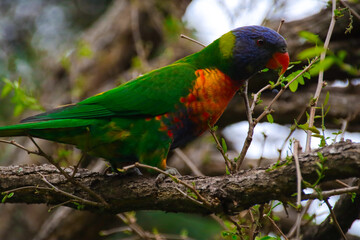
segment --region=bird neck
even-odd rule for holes
[[[218,69],[222,72],[227,75],[233,80],[241,83],[249,77],[249,75],[245,67],[235,65],[235,62],[233,54],[233,49],[234,43],[229,39],[223,38],[227,35],[226,33],[223,37],[216,40],[206,47],[200,51],[184,58],[178,61],[181,62],[185,62],[189,63],[193,65],[198,69]]]

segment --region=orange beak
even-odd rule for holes
[[[277,69],[281,67],[281,70],[280,75],[281,75],[287,70],[289,63],[289,56],[287,52],[284,53],[276,52],[268,62],[265,66],[271,69]]]

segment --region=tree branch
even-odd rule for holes
[[[296,192],[296,171],[294,162],[270,171],[262,168],[243,171],[238,174],[212,177],[203,177],[183,176],[178,178],[182,181],[195,187],[199,194],[207,200],[212,207],[211,211],[217,213],[225,212],[230,214],[234,214],[255,204],[265,203],[270,200],[277,199],[282,201],[295,200],[291,195]],[[175,212],[210,213],[209,208],[198,205],[179,192],[176,188],[180,189],[184,192],[190,194],[187,188],[169,179],[156,186],[154,176],[106,176],[84,169],[78,169],[75,179],[102,196],[110,207],[106,209],[97,206],[84,204],[80,208],[96,212],[105,212],[116,213],[133,210],[159,210]],[[0,167],[0,192],[9,192],[13,189],[29,186],[35,187],[17,190],[11,198],[5,200],[10,203],[45,203],[51,205],[63,204],[79,210],[79,202],[71,202],[68,196],[52,190],[42,180],[42,175],[55,187],[84,199],[91,199],[89,193],[71,183],[52,165],[43,165],[39,166],[18,166]],[[360,177],[360,143],[340,142],[319,150],[327,160],[323,166],[327,168],[323,181],[353,177]],[[317,168],[318,154],[314,151],[308,154],[299,155],[299,163],[302,170],[302,178],[308,182],[315,182],[317,178]],[[71,174],[73,170],[66,167],[65,172]]]

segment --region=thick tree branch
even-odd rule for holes
[[[282,201],[293,200],[290,195],[296,192],[296,171],[294,162],[270,171],[263,168],[244,171],[234,175],[211,177],[200,177],[184,176],[179,178],[183,181],[195,186],[198,191],[212,206],[211,212],[225,212],[233,214],[252,205],[266,202],[273,199],[277,199]],[[105,176],[80,168],[75,176],[76,180],[89,187],[102,196],[109,203],[110,207],[105,209],[94,205],[84,205],[84,209],[96,212],[108,212],[115,213],[134,210],[152,209],[175,212],[210,213],[210,209],[198,205],[179,192],[176,188],[180,189],[184,192],[188,192],[184,186],[177,184],[170,179],[167,179],[156,187],[155,177],[123,176]],[[65,203],[64,205],[76,208],[80,205],[69,201],[69,197],[51,189],[42,180],[42,175],[55,187],[84,199],[90,199],[89,194],[82,189],[68,182],[58,171],[55,167],[48,165],[40,166],[20,166],[0,167],[0,192],[9,191],[18,188],[28,187],[21,190],[15,191],[13,196],[5,201],[15,203],[46,203],[50,205]],[[360,177],[360,143],[340,142],[319,150],[327,159],[325,164],[327,168],[323,181],[353,177]],[[313,152],[299,156],[299,161],[302,171],[303,180],[314,183],[317,178],[316,174],[318,157],[317,152]],[[65,169],[70,175],[72,169]]]

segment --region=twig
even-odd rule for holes
[[[177,187],[175,187],[175,189],[187,198],[192,201],[196,203],[196,204],[203,205],[203,203],[195,199],[187,194],[183,191]]]
[[[87,153],[83,152],[78,162],[74,167],[73,174],[72,173],[72,178],[74,178],[82,161],[85,159],[86,155],[86,154]]]
[[[206,45],[198,41],[183,34],[182,35],[181,33],[180,38],[183,38],[195,43],[203,47],[206,47]]]
[[[214,127],[209,126],[209,131],[212,136],[216,142],[217,148],[220,152],[222,155],[225,162],[226,166],[231,173],[233,172],[233,167],[232,162],[227,156],[222,146],[219,141],[213,128]]]
[[[311,205],[313,201],[314,200],[310,200],[306,202],[306,204],[301,213],[301,218],[299,219],[302,219],[304,215],[308,212],[308,210]],[[287,236],[290,240],[294,234],[295,234],[297,230],[297,226],[298,225],[294,224],[287,235]]]
[[[313,64],[317,61],[318,57],[315,57],[308,65],[307,67],[306,67],[296,76],[283,87],[265,108],[265,110],[254,120],[253,121],[251,117],[251,122],[249,122],[248,134],[244,142],[243,147],[238,157],[237,158],[236,168],[237,172],[239,170],[241,165],[245,158],[245,156],[252,141],[252,137],[253,135],[254,129],[257,123],[261,121],[262,118],[273,111],[272,106],[274,103],[283,93],[289,86],[289,85],[303,74],[309,70]],[[254,103],[257,99],[260,93],[265,90],[271,87],[271,85],[269,84],[263,88],[254,96],[254,100],[250,109],[249,104],[244,103],[247,109],[246,111],[251,113],[253,107],[255,107]],[[244,95],[242,95],[246,98],[248,96]],[[246,87],[245,85],[245,89],[246,91]],[[279,82],[278,80],[277,85]]]
[[[47,184],[49,186],[56,192],[60,193],[63,195],[73,199],[73,203],[75,201],[77,201],[81,203],[93,206],[98,206],[96,207],[103,206],[103,204],[96,202],[84,199],[67,192],[64,191],[56,187],[47,180],[44,175],[42,175],[39,171],[38,173],[42,178],[43,182]]]
[[[213,207],[211,203],[210,203],[197,191],[195,187],[181,180],[175,176],[172,175],[156,167],[136,162],[135,164],[124,167],[123,170],[127,171],[128,170],[135,167],[139,167],[148,169],[156,171],[163,174],[172,179],[176,182],[186,187],[192,191],[203,204],[200,205],[202,205],[211,208]]]
[[[41,190],[50,191],[54,189],[46,187],[34,186],[25,186],[23,187],[15,188],[13,189],[1,192],[1,194],[5,194],[3,195],[9,194],[9,193],[18,191],[34,189],[37,190]]]
[[[98,200],[102,203],[104,207],[109,207],[109,205],[100,195],[96,193],[86,186],[81,183],[76,181],[75,178],[73,178],[60,167],[51,156],[45,153],[31,136],[28,136],[33,143],[36,147],[38,151],[37,154],[38,155],[43,157],[56,167],[65,178],[73,184],[80,187],[81,188],[88,193],[89,193],[89,195]]]
[[[280,90],[277,94],[268,105],[269,106],[265,107],[265,111],[255,120],[256,122],[257,123],[271,111],[271,108],[274,103],[283,93],[290,85],[293,82],[303,74],[308,71],[311,67],[318,59],[318,57],[315,57],[308,65],[308,66],[304,68],[301,72],[285,85],[286,86],[280,89]]]
[[[285,20],[286,19],[281,19],[280,22],[279,27],[278,25],[277,33],[279,33],[283,24],[284,24]]]
[[[349,187],[351,186],[338,179],[336,179],[335,182],[343,186],[344,187]]]
[[[235,220],[230,216],[228,215],[226,215],[227,219],[234,224],[237,229],[238,233],[238,236],[242,237],[240,236],[242,236],[241,232],[242,226]]]
[[[296,223],[296,239],[300,239],[300,235],[301,217],[302,219],[301,210],[301,194],[302,190],[301,186],[302,178],[299,161],[299,152],[300,148],[301,148],[298,140],[295,140],[294,147],[294,154],[293,154],[295,162],[297,179],[297,219],[295,225]]]
[[[329,203],[327,198],[324,199],[324,200],[330,212],[332,218],[335,224],[335,225],[342,236],[344,240],[347,240],[347,238],[343,231],[342,230],[338,222],[334,212],[331,205]]]
[[[150,66],[147,61],[147,55],[145,51],[143,42],[141,37],[139,25],[139,16],[138,12],[139,10],[138,1],[134,0],[136,1],[132,1],[131,12],[131,25],[132,35],[134,39],[135,48],[137,55],[140,59],[142,64],[144,64],[146,69]]]
[[[135,220],[128,216],[129,215],[125,213],[122,213],[115,215],[124,222],[132,231],[134,233],[140,237],[142,239],[150,239],[149,235],[150,235],[149,233],[144,230],[141,226],[137,224]]]
[[[290,127],[291,131],[290,132],[284,141],[281,147],[280,148],[279,150],[278,148],[279,155],[278,159],[280,160],[282,155],[282,151],[283,151],[287,142],[290,138],[293,133],[294,133],[296,129],[296,125],[294,124]],[[296,122],[299,122],[306,111],[307,107],[307,106],[303,108],[303,109],[297,117],[296,120]]]
[[[180,148],[176,148],[174,151],[179,157],[190,169],[195,175],[200,176],[204,176],[204,175],[195,165],[192,161]]]
[[[329,190],[327,191],[323,191],[322,190],[321,195],[323,198],[327,198],[331,196],[340,195],[345,193],[349,193],[354,192],[359,193],[359,187],[357,186],[351,186],[353,187],[348,187],[344,188]],[[311,199],[317,199],[319,198],[319,194],[317,193],[313,193],[311,194],[306,194],[302,195],[302,200]]]
[[[263,217],[265,217],[269,219],[269,220],[276,229],[282,236],[285,240],[288,240],[287,236],[285,235],[277,225],[273,219],[270,217],[266,215],[268,214],[264,214]]]
[[[4,140],[0,139],[0,142],[5,143],[16,146],[17,147],[25,151],[29,154],[33,154],[37,155],[40,154],[36,151],[34,151],[30,150],[23,146],[19,144],[13,140],[7,141],[9,140]]]
[[[340,0],[339,0],[342,5],[343,5],[350,10],[350,11],[354,16],[360,20],[360,15],[354,10],[350,7],[351,6],[346,3],[346,1]]]
[[[314,125],[314,121],[316,108],[324,83],[323,76],[324,78],[324,70],[320,69],[318,77],[318,82],[314,97],[313,98],[312,105],[310,109],[309,123],[308,124],[309,128],[312,128]],[[324,50],[321,54],[320,57],[320,64],[324,61],[330,41],[331,37],[335,24],[336,18],[335,20],[336,0],[332,0],[332,16],[330,24],[324,45]],[[312,132],[311,130],[307,130],[307,139],[306,143],[305,152],[308,153],[311,149],[311,138]]]
[[[236,166],[236,171],[239,171],[242,164],[244,160],[249,147],[250,147],[252,141],[252,137],[254,132],[254,129],[256,124],[253,119],[252,115],[253,113],[253,108],[252,110],[249,103],[248,94],[248,80],[246,80],[244,85],[245,85],[243,90],[241,93],[242,97],[243,97],[246,109],[246,113],[249,125],[248,130],[247,136],[245,140],[241,151],[239,155],[236,159],[237,159]]]

